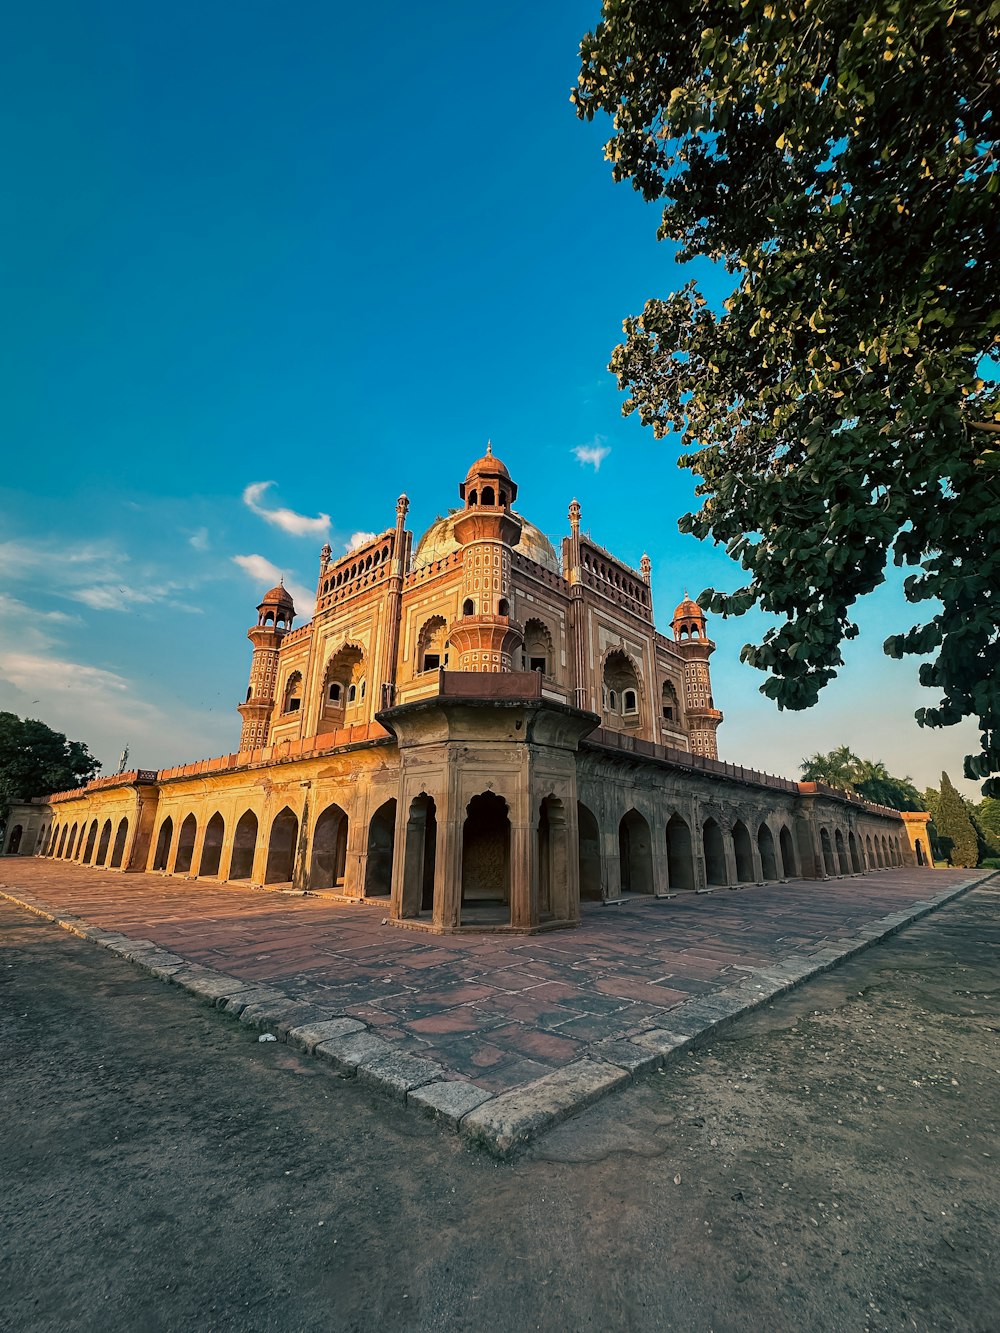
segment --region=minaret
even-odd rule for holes
[[[585,589],[583,583],[580,544],[580,529],[581,507],[575,496],[570,504],[568,514],[571,535],[563,544],[564,575],[570,584],[570,602],[568,624],[573,653],[574,701],[578,708],[585,709],[591,707],[587,687],[587,658],[586,645],[587,623],[584,602]]]
[[[453,533],[463,549],[462,603],[460,617],[450,628],[450,642],[457,657],[457,670],[484,672],[510,672],[523,640],[523,630],[510,617],[511,549],[520,540],[522,521],[510,510],[518,490],[503,463],[493,456],[490,442],[484,457],[473,464],[459,490],[465,508],[454,524]]]
[[[671,624],[677,650],[685,661],[685,714],[688,725],[692,753],[713,759],[718,759],[716,731],[723,719],[723,714],[714,708],[708,660],[716,645],[707,635],[706,618],[701,608],[685,594],[685,598],[678,606]]]
[[[253,648],[249,685],[245,701],[237,707],[243,718],[240,746],[241,751],[259,749],[267,745],[270,716],[273,708],[280,644],[291,626],[295,613],[293,602],[282,582],[266,593],[258,607],[258,623],[247,632]]]

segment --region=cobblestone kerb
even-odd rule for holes
[[[584,1056],[534,1081],[494,1094],[432,1060],[403,1053],[356,1018],[296,1000],[275,987],[256,984],[192,962],[147,940],[105,930],[6,885],[0,885],[1,898],[104,948],[258,1030],[267,1033],[395,1101],[408,1106],[500,1158],[506,1158],[549,1129],[604,1096],[667,1065],[741,1016],[868,948],[988,880],[1000,878],[991,871],[970,872],[969,878],[864,925],[853,935],[807,953],[793,951],[726,988],[677,1005],[666,1014],[666,1025],[652,1025],[628,1038],[593,1042]]]

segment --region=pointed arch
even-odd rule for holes
[[[122,864],[129,827],[128,817],[122,817],[119,822],[115,838],[110,864],[111,868],[120,868]]]
[[[268,843],[268,852],[264,883],[283,883],[292,881],[299,825],[298,816],[286,805],[275,817],[271,825]]]
[[[861,863],[859,853],[857,840],[854,831],[850,830],[848,834],[848,844],[852,873],[860,873],[861,869]]]
[[[473,920],[485,917],[493,924],[503,919],[509,920],[510,886],[510,850],[511,828],[507,802],[493,791],[485,791],[472,797],[468,804],[462,835],[462,921],[470,914]]]
[[[339,804],[332,803],[325,807],[317,819],[313,833],[309,885],[313,889],[328,888],[343,885],[346,871],[347,845],[349,823],[347,814]]]
[[[779,849],[780,849],[783,878],[795,878],[798,872],[793,838],[787,825],[783,824],[779,831]]]
[[[433,912],[436,868],[437,834],[436,807],[434,799],[425,792],[420,792],[410,803],[406,826],[403,853],[402,916],[417,917],[426,912]]]
[[[71,827],[67,846],[65,854],[65,859],[72,860],[76,846],[78,830],[78,824],[74,821]]]
[[[177,850],[174,866],[174,873],[181,874],[187,874],[191,871],[194,847],[197,834],[197,821],[194,813],[189,813],[182,822],[179,830]]]
[[[83,863],[87,864],[91,863],[94,853],[98,830],[98,822],[95,818],[91,823],[86,842],[82,859]]]
[[[419,674],[438,670],[447,665],[447,623],[441,615],[434,615],[424,622],[417,637],[417,648],[414,666],[414,673]]]
[[[113,827],[110,818],[107,818],[102,826],[94,862],[94,866],[104,866],[108,855]]]
[[[301,709],[302,697],[302,673],[295,669],[287,678],[282,693],[282,702],[281,711],[282,715],[296,712]]]
[[[834,834],[834,844],[838,869],[840,874],[849,874],[850,872],[848,856],[842,831],[838,827]]]
[[[219,875],[222,853],[225,837],[225,823],[221,812],[217,811],[207,821],[198,871],[198,877],[215,877]]]
[[[538,617],[530,617],[525,621],[524,630],[523,663],[524,669],[530,671],[538,671],[544,676],[554,675],[554,651],[552,634],[547,624]]]
[[[828,829],[824,827],[820,829],[821,849],[825,873],[829,876],[833,876],[837,874],[833,853],[832,845],[830,835]]]
[[[619,821],[619,852],[622,893],[648,895],[654,892],[652,857],[652,841],[648,822],[633,806]]]
[[[232,854],[229,872],[229,880],[234,881],[249,880],[252,876],[259,830],[259,823],[256,813],[246,809],[237,822],[234,833]]]
[[[766,822],[762,822],[758,830],[757,841],[762,877],[766,881],[775,881],[779,878],[773,833]]]
[[[733,824],[732,835],[733,845],[736,867],[736,878],[739,883],[753,883],[756,878],[751,841],[749,831],[742,820],[738,820]]]
[[[69,826],[64,824],[61,829],[59,840],[57,845],[56,856],[57,859],[62,859],[65,851]]]
[[[671,890],[692,890],[696,888],[694,869],[691,832],[687,823],[680,814],[675,812],[668,821],[666,827],[666,837],[669,886]]]
[[[388,897],[391,892],[395,845],[395,830],[397,814],[397,798],[391,798],[378,807],[369,823],[364,891],[365,897]]]
[[[721,828],[714,818],[709,817],[704,823],[702,833],[707,885],[723,886],[728,884],[728,872],[725,853],[725,847]]]

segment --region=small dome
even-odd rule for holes
[[[416,547],[412,564],[414,570],[423,568],[460,549],[460,544],[454,536],[454,524],[460,518],[465,516],[466,510],[452,510],[446,517],[438,518],[422,536]],[[521,536],[514,549],[553,573],[560,574],[561,568],[555,549],[547,537],[537,527],[518,514],[522,525]]]
[[[677,607],[674,614],[674,620],[693,618],[705,619],[705,614],[701,607],[692,599],[686,595],[684,599]]]
[[[488,442],[487,452],[483,457],[475,461],[470,467],[466,477],[466,484],[476,476],[485,472],[490,475],[497,475],[509,479],[510,475],[508,470],[504,463],[493,455],[491,446]]]
[[[264,594],[259,606],[270,605],[287,607],[294,611],[294,607],[292,599],[288,591],[282,583],[274,587]]]

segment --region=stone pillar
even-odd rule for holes
[[[510,839],[510,924],[516,928],[526,929],[538,924],[539,916],[537,893],[537,883],[532,874],[532,845],[534,841],[534,830],[529,823],[512,821]]]

